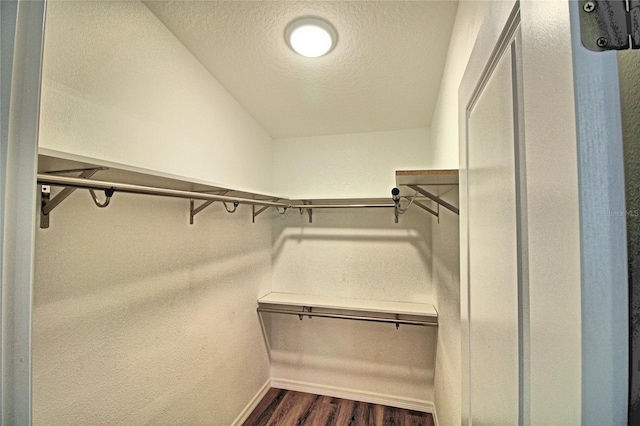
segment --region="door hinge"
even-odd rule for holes
[[[596,51],[635,49],[640,48],[640,0],[580,0],[580,20],[582,44],[589,50]]]

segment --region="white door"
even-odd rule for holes
[[[514,8],[492,54],[478,75],[474,75],[475,87],[466,98],[464,122],[466,129],[466,176],[467,264],[467,279],[469,328],[469,392],[472,403],[472,419],[474,424],[501,425],[514,425],[519,423],[520,390],[519,311],[519,263],[522,259],[518,243],[523,237],[519,235],[518,216],[518,177],[520,173],[516,159],[521,140],[518,130],[518,118],[521,107],[518,95],[520,91],[518,73],[521,66],[518,55],[521,49],[519,11]]]
[[[516,53],[520,48],[516,34],[507,34],[510,40],[495,58],[478,89],[476,97],[467,108],[467,157],[468,161],[467,184],[471,190],[468,200],[468,242],[469,288],[471,329],[470,338],[471,364],[470,391],[474,405],[474,423],[492,425],[514,425],[518,423],[519,392],[518,307],[518,264],[520,257],[518,251],[517,203],[515,153],[519,140],[514,137],[517,127],[514,117],[517,107],[517,79],[512,75],[517,63]]]
[[[622,424],[626,418],[626,336],[624,331],[626,274],[620,272],[616,259],[624,246],[624,231],[621,239],[618,223],[611,223],[605,212],[620,209],[618,194],[625,192],[623,183],[612,166],[623,161],[617,158],[616,106],[617,92],[610,96],[601,82],[616,58],[609,55],[585,58],[571,33],[570,6],[576,9],[578,2],[558,1],[492,2],[478,37],[459,91],[460,130],[461,292],[463,375],[463,424]],[[607,168],[596,164],[603,156],[609,160]],[[614,231],[598,233],[593,227]],[[591,72],[591,80],[582,78]]]

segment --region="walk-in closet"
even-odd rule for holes
[[[13,68],[3,68],[3,121],[3,221],[2,424],[69,425],[243,425],[272,414],[281,419],[303,407],[345,400],[344,410],[371,410],[360,423],[347,411],[324,415],[363,424],[470,424],[577,424],[586,419],[626,419],[628,370],[611,367],[627,356],[626,278],[616,259],[624,259],[624,218],[588,212],[624,210],[623,179],[610,169],[593,166],[604,155],[617,165],[617,153],[597,148],[609,138],[583,129],[584,122],[610,130],[604,116],[592,111],[617,100],[587,84],[582,74],[607,69],[615,53],[582,52],[573,18],[593,10],[574,1],[105,1],[1,1],[3,56],[13,60]],[[328,35],[326,53],[298,53],[296,34],[314,24]],[[300,397],[295,409],[271,401]],[[607,277],[608,286],[599,286],[595,267]]]

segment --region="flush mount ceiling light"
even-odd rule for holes
[[[319,57],[324,55],[331,51],[335,46],[337,41],[337,33],[330,23],[320,18],[314,17],[303,17],[293,21],[286,27],[285,36],[287,43],[294,51],[303,56],[308,57]]]

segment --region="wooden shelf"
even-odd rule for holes
[[[425,185],[445,185],[449,186],[454,185],[458,185],[459,181],[458,177],[459,173],[458,170],[452,169],[444,169],[442,170],[402,170],[396,171],[396,181],[397,185],[406,185],[410,184]]]
[[[297,315],[302,317],[313,316],[360,320],[415,325],[437,325],[437,312],[432,304],[422,303],[397,302],[334,297],[328,296],[306,295],[274,292],[266,295],[258,300],[258,311],[261,312]]]

